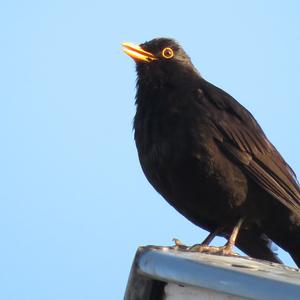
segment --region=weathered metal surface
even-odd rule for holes
[[[245,298],[264,300],[268,299],[277,300],[293,300],[300,299],[300,273],[297,269],[289,268],[285,266],[251,259],[243,257],[229,257],[174,250],[169,248],[148,246],[139,248],[133,265],[125,297],[126,300],[150,299],[149,293],[153,288],[151,278],[157,282],[171,282],[187,286],[204,288]],[[136,295],[144,290],[143,295]],[[146,280],[143,284],[140,280]],[[163,285],[159,287],[162,289]]]
[[[196,287],[186,286],[179,285],[174,283],[168,283],[165,287],[164,291],[166,291],[164,295],[163,300],[215,300],[252,300],[248,298],[247,298],[219,292],[214,290]]]
[[[157,300],[162,299],[163,291],[165,284],[164,282],[155,280],[152,276],[144,276],[139,273],[139,267],[138,265],[140,257],[144,252],[145,248],[141,247],[137,251],[131,269],[127,286],[124,299],[129,300]]]

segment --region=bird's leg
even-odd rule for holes
[[[232,251],[233,248],[235,244],[236,239],[244,219],[241,218],[238,222],[237,224],[234,228],[227,242],[224,246],[218,247],[212,246],[208,246],[208,244],[202,244],[193,246],[188,250],[192,251],[195,251],[208,253],[226,255],[238,255]],[[214,236],[211,238],[212,232],[204,241],[208,240],[210,242]],[[217,235],[217,234],[218,233],[214,234]]]
[[[209,234],[203,241],[202,243],[193,245],[194,246],[189,247],[188,251],[200,251],[200,252],[205,248],[209,247],[209,245],[214,238],[223,230],[223,227],[219,227],[214,231],[210,233]]]
[[[242,224],[244,220],[242,217],[238,222],[236,226],[234,228],[230,237],[225,246],[226,249],[228,249],[228,251],[232,252],[232,248],[234,247],[236,240],[238,234]]]
[[[223,229],[223,227],[219,227],[221,228],[218,228],[214,231],[210,233],[209,234],[203,241],[202,243],[193,245],[194,246],[187,246],[180,241],[179,239],[175,238],[173,238],[173,240],[175,244],[173,247],[173,248],[178,249],[192,251],[199,251],[199,248],[204,247],[208,247],[208,246],[211,242]]]
[[[197,244],[190,247],[184,245],[181,241],[177,239],[172,239],[175,243],[174,249],[178,249],[190,251],[195,252],[209,253],[213,254],[230,255],[238,255],[232,251],[235,244],[238,233],[244,220],[242,217],[238,222],[236,226],[234,228],[227,242],[224,246],[209,246],[210,242],[225,228],[221,227],[217,228],[217,229],[209,234],[204,240],[201,244]]]
[[[220,231],[220,229],[218,229],[210,233],[209,234],[202,242],[201,245],[209,245],[212,241],[218,234]]]

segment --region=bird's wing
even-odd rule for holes
[[[300,214],[300,188],[295,174],[276,149],[267,139],[261,128],[250,113],[241,105],[227,93],[205,81],[205,85],[201,91],[201,100],[213,120],[217,130],[221,133],[218,138],[219,145],[223,151],[237,161],[256,183],[290,209]]]

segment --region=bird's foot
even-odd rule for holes
[[[227,244],[223,246],[210,246],[206,244],[197,244],[192,246],[185,250],[187,250],[193,252],[198,252],[202,253],[215,254],[226,256],[239,256],[239,254],[235,253],[232,248],[234,248],[232,246]]]
[[[210,246],[206,243],[196,244],[192,246],[188,246],[182,243],[179,239],[173,238],[175,245],[171,247],[172,249],[186,251],[193,252],[197,252],[210,254],[214,254],[226,256],[238,256],[240,255],[236,253],[233,251],[233,247],[234,246],[229,243],[228,243],[223,246]]]

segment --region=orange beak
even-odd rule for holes
[[[150,62],[157,59],[153,54],[144,50],[139,46],[128,42],[124,42],[123,44],[122,42],[122,49],[125,53],[131,57],[136,61],[141,61]]]

